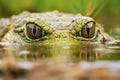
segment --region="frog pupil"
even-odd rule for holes
[[[87,26],[86,30],[87,28],[87,34],[89,37],[90,31],[90,30]]]
[[[36,25],[34,25],[33,30],[33,34],[36,38]]]

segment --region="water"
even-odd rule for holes
[[[13,77],[11,78],[11,75],[14,76],[12,75],[16,76],[16,74],[21,76],[20,79],[25,79],[23,74],[28,74],[29,76],[33,75],[31,71],[35,72],[35,73],[33,77],[37,78],[39,76],[35,77],[38,73],[36,72],[38,71],[45,68],[45,69],[46,73],[51,73],[51,67],[54,68],[52,67],[62,70],[60,71],[65,71],[67,72],[72,71],[73,71],[77,68],[77,70],[82,69],[90,69],[102,68],[106,70],[106,68],[109,68],[111,70],[119,71],[117,72],[120,73],[120,42],[118,41],[117,43],[103,44],[92,43],[82,42],[81,44],[77,45],[56,45],[52,46],[48,45],[27,44],[23,45],[15,44],[4,43],[0,43],[0,74],[7,76],[7,77],[13,79]],[[117,39],[120,39],[119,34],[120,34],[119,31],[120,28],[117,26],[118,27],[114,27],[111,32],[113,37]],[[37,66],[40,66],[40,68],[35,68],[35,69],[33,68]],[[71,69],[67,71],[67,68],[69,68]],[[18,71],[14,72],[14,68],[16,70]],[[50,70],[47,70],[46,69],[46,68],[49,69],[50,66]],[[110,31],[111,30],[106,31],[109,33]],[[41,65],[45,67],[43,67],[41,69]],[[72,67],[76,65],[77,67]],[[49,77],[46,74],[45,75],[45,76]],[[1,78],[4,78],[2,75]],[[29,75],[29,71],[30,69],[30,73]],[[115,74],[117,74],[116,71]],[[57,76],[60,77],[60,76],[61,75]],[[64,65],[64,69],[63,67]],[[37,69],[37,71],[35,70]],[[16,73],[14,74],[12,73]],[[31,79],[32,80],[32,76]],[[119,77],[118,79],[120,79]],[[78,68],[79,66],[79,69]],[[8,73],[10,74],[7,74]]]
[[[2,61],[2,59],[5,55],[3,54],[11,54],[17,62],[22,61],[26,61],[30,62],[29,61],[41,60],[45,60],[47,61],[48,59],[48,62],[52,60],[53,59],[59,59],[59,61],[70,62],[88,61],[90,62],[91,60],[92,62],[95,61],[99,61],[103,60],[112,61],[119,61],[120,59],[120,42],[119,42],[112,44],[106,44],[108,45],[103,44],[89,43],[83,42],[82,44],[78,45],[43,45],[31,44],[27,44],[23,45],[15,44],[10,45],[10,44],[5,46],[1,43],[0,55],[1,59]]]

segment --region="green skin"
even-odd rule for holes
[[[48,44],[46,45],[50,44],[54,45],[55,44],[60,44],[58,45],[64,44],[65,46],[65,44],[69,45],[73,44],[77,44],[81,42],[101,42],[103,43],[112,40],[112,38],[106,33],[104,31],[100,24],[99,24],[93,19],[89,17],[86,17],[79,15],[66,14],[57,12],[48,12],[49,14],[54,15],[54,14],[58,15],[63,14],[61,15],[65,16],[67,15],[68,17],[66,17],[65,18],[64,20],[68,22],[63,22],[62,21],[61,19],[59,20],[59,17],[56,17],[56,18],[58,21],[54,22],[50,21],[52,22],[49,24],[48,18],[47,20],[47,13],[43,13],[45,17],[39,17],[38,15],[42,13],[34,14],[34,16],[30,16],[34,13],[29,13],[25,12],[21,14],[17,16],[13,16],[10,20],[9,30],[5,33],[1,40],[2,41],[7,42],[5,41],[16,43],[31,43]],[[36,25],[42,29],[42,33],[40,34],[43,36],[37,39],[32,39],[29,37],[28,36],[28,32],[30,32],[29,30],[27,33],[27,29],[26,24],[29,24],[27,23],[32,23]],[[88,32],[93,36],[91,37],[86,37],[82,35],[87,35],[87,29],[84,29],[82,33],[82,29],[89,23],[94,23],[94,28],[92,31],[91,27]],[[64,23],[59,27],[54,27],[50,25],[56,23],[54,24],[58,25],[59,22]],[[70,17],[70,19],[72,19],[73,20],[66,19]],[[33,35],[33,33],[32,33],[29,35]],[[51,16],[50,18],[52,18]],[[35,34],[37,34],[36,32]],[[65,24],[66,23],[66,26]]]

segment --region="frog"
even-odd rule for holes
[[[37,13],[33,13],[25,11],[17,15],[13,15],[12,17],[8,18],[1,18],[0,21],[0,42],[4,42],[19,43],[31,43],[48,44],[79,44],[79,42],[94,42],[105,43],[109,41],[113,40],[113,38],[107,34],[104,30],[103,26],[92,18],[88,16],[84,16],[79,13],[77,14],[68,13],[64,13],[57,11],[45,12]]]

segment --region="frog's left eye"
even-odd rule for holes
[[[26,26],[26,30],[27,36],[31,39],[38,39],[42,37],[42,28],[36,24],[32,23],[27,23]]]
[[[87,22],[82,28],[81,32],[81,36],[85,38],[90,38],[94,37],[95,31],[95,22],[91,21],[89,22]]]

